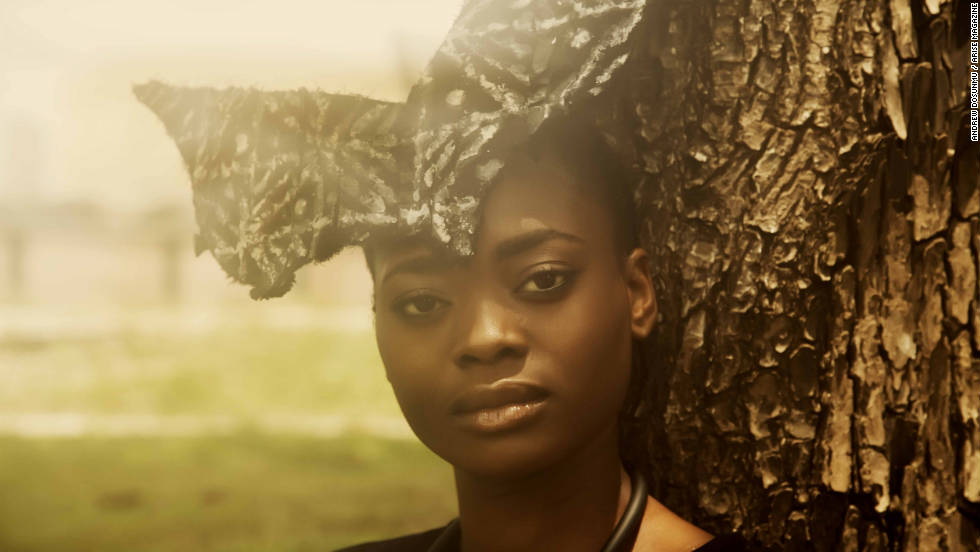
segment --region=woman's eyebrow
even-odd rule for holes
[[[533,248],[546,241],[553,239],[561,239],[577,243],[585,243],[584,239],[577,236],[550,228],[544,228],[535,230],[504,240],[495,247],[495,256],[498,260],[518,254]]]
[[[428,273],[447,268],[453,263],[448,256],[428,253],[421,255],[413,256],[400,262],[396,262],[391,268],[386,271],[382,278],[382,283],[394,275],[400,273]]]

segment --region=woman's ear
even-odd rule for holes
[[[649,265],[650,261],[648,253],[643,248],[636,248],[627,256],[625,273],[630,307],[631,321],[631,329],[634,339],[645,339],[651,331],[656,318],[657,310],[656,298]]]

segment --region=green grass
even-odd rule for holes
[[[0,552],[146,551],[159,552],[331,550],[349,544],[427,529],[444,523],[456,514],[450,468],[417,442],[350,434],[332,438],[262,434],[242,429],[239,433],[193,437],[134,437],[20,438],[0,435]],[[247,421],[267,414],[338,415],[355,421],[366,415],[401,417],[384,373],[371,332],[273,331],[259,326],[198,335],[115,335],[102,338],[51,341],[6,339],[0,343],[0,414],[31,412],[72,412],[101,415],[126,414],[228,416]]]
[[[92,413],[216,414],[242,416],[282,412],[401,416],[388,383],[371,333],[291,332],[257,329],[211,333],[198,336],[163,336],[125,335],[102,339],[28,343],[0,343],[0,412],[43,411],[78,411]]]
[[[427,529],[444,523],[456,514],[450,468],[418,443],[353,435],[331,439],[268,436],[244,432],[230,436],[187,438],[114,438],[42,439],[0,438],[0,551],[283,551],[330,550],[353,543]]]

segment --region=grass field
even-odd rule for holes
[[[0,439],[0,551],[19,551],[295,551],[332,550],[343,545],[430,528],[446,522],[454,516],[455,504],[450,468],[416,442],[357,436],[329,439],[282,437],[243,433],[225,437],[136,439]]]
[[[401,416],[385,377],[372,332],[279,331],[258,327],[248,329],[192,335],[119,335],[106,338],[49,342],[23,340],[0,343],[0,412],[23,411],[77,411],[97,413],[217,414],[241,416],[277,412],[365,414]]]
[[[454,517],[455,503],[450,468],[415,441],[351,433],[325,439],[299,433],[276,434],[240,429],[228,433],[187,436],[108,437],[97,435],[65,438],[0,436],[0,551],[285,551],[330,550],[348,544],[430,528]],[[268,330],[259,327],[195,335],[116,335],[103,338],[53,341],[11,340],[0,342],[0,415],[27,412],[71,412],[96,415],[227,416],[243,419],[271,414],[326,415],[356,419],[366,415],[401,416],[382,371],[371,333]]]

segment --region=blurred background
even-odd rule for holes
[[[3,0],[0,4],[0,551],[233,550],[322,550],[433,527],[455,516],[451,470],[413,438],[386,382],[373,338],[369,279],[360,252],[351,249],[328,263],[299,271],[297,287],[283,299],[250,301],[246,287],[231,284],[208,254],[195,258],[191,240],[195,229],[189,183],[177,151],[160,122],[130,93],[132,84],[156,79],[180,85],[254,86],[266,89],[316,88],[402,101],[451,25],[461,1],[345,0],[173,0],[153,3],[133,0]]]

